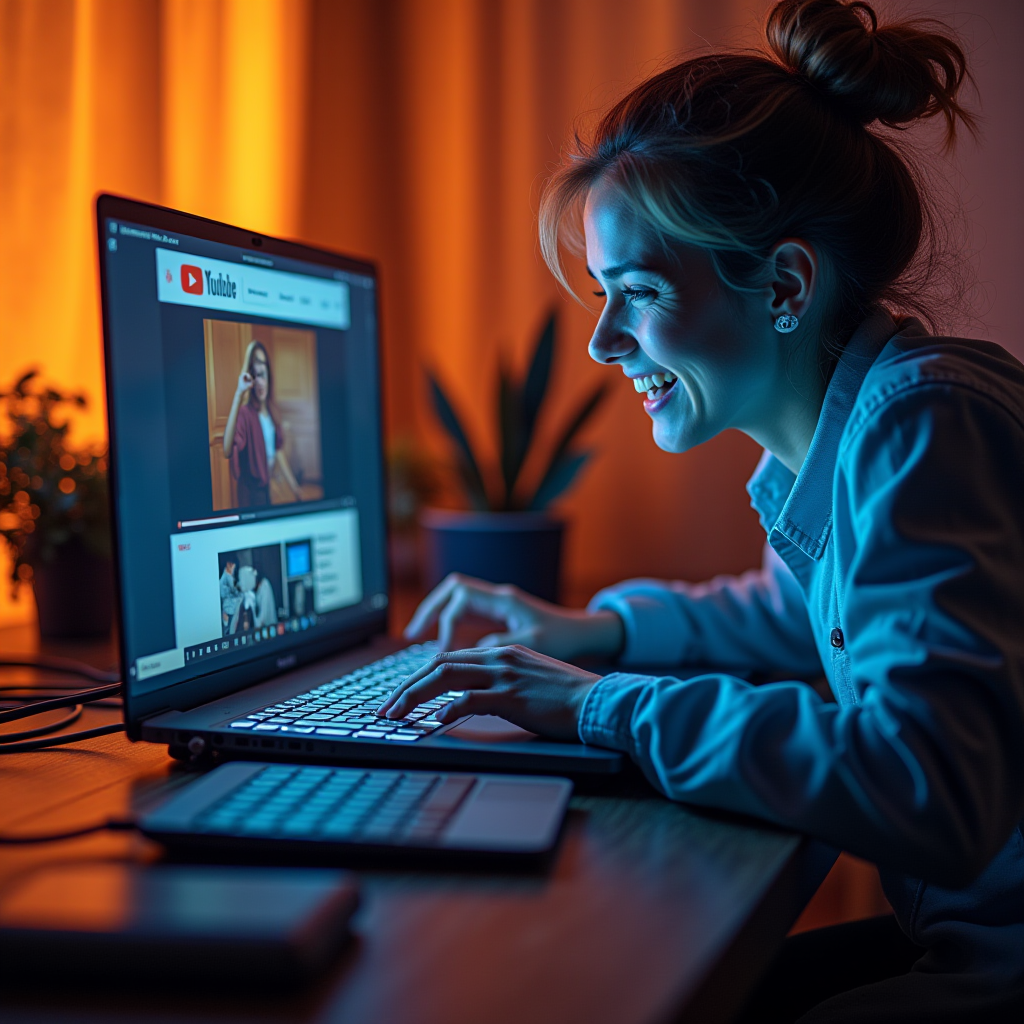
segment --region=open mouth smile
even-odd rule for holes
[[[645,410],[649,413],[654,413],[664,405],[673,389],[677,380],[676,375],[670,372],[659,373],[633,378],[634,387],[637,392],[646,395],[644,403]]]

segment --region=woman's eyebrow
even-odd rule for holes
[[[640,272],[649,271],[653,269],[645,265],[633,262],[625,262],[603,269],[601,276],[607,279],[620,277],[624,274],[632,272]],[[588,275],[596,280],[597,276],[588,265],[587,270]]]

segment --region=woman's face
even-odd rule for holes
[[[267,398],[269,390],[269,373],[267,363],[258,354],[252,361],[251,366],[251,370],[253,378],[253,390],[257,400],[261,403],[265,402]]]
[[[617,365],[633,382],[652,422],[654,440],[664,451],[683,452],[731,427],[755,434],[758,422],[771,412],[772,391],[778,379],[778,347],[771,338],[772,327],[761,297],[728,291],[721,283],[707,254],[695,247],[684,247],[670,255],[650,234],[609,183],[603,182],[590,191],[584,214],[588,268],[606,301],[588,349],[597,362]]]

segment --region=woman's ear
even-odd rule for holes
[[[808,315],[818,287],[821,270],[819,258],[814,247],[803,239],[781,239],[767,256],[771,272],[768,284],[768,311],[773,321],[781,315],[790,314],[802,320]]]

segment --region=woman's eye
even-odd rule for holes
[[[623,295],[627,302],[635,304],[639,301],[643,301],[654,297],[656,293],[651,289],[628,287],[624,287],[622,290]]]
[[[592,293],[595,297],[602,298],[606,298],[606,292],[602,290],[597,290]]]

